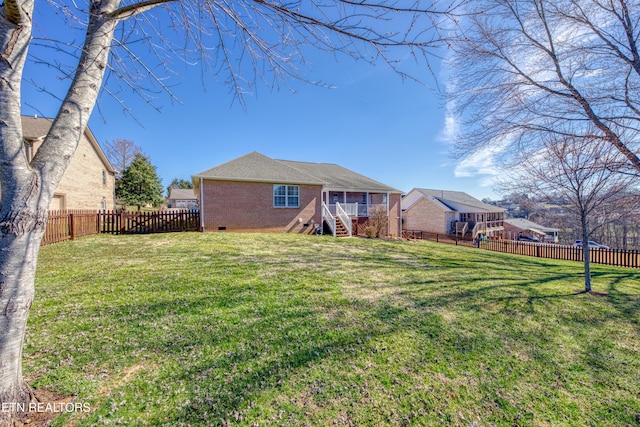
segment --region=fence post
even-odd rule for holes
[[[120,233],[118,234],[124,234],[124,232],[126,228],[126,223],[125,212],[124,210],[120,212],[119,211],[120,225]]]
[[[69,220],[70,228],[70,236],[71,240],[75,240],[75,232],[74,215],[75,214],[71,213],[69,215],[70,222]]]

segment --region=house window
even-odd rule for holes
[[[102,181],[103,185],[106,185],[107,183],[106,172],[104,169],[102,172]]]
[[[362,196],[362,204],[367,204],[367,196],[368,195],[364,194]]]
[[[387,194],[384,194],[382,195],[383,199],[382,203],[385,204],[387,203]]]
[[[338,202],[338,197],[339,197],[337,193],[334,193],[333,196],[333,204],[339,203]]]
[[[274,185],[273,190],[273,203],[274,207],[290,207],[295,208],[299,207],[299,186],[279,185]]]

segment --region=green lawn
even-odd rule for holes
[[[164,425],[329,426],[532,425],[619,426],[640,424],[640,271],[593,265],[594,289],[605,296],[582,294],[581,264],[529,258],[426,242],[399,242],[280,234],[178,233],[142,236],[94,236],[42,248],[33,304],[25,346],[25,373],[34,387],[77,396],[76,402],[89,404],[92,411],[63,414],[53,425]]]

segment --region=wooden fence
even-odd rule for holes
[[[50,211],[44,235],[41,244],[44,245],[69,240],[88,235],[100,233],[98,217],[96,211],[88,210],[69,210],[59,211]]]
[[[474,245],[472,238],[463,238],[453,235],[442,234],[420,231],[408,231],[404,230],[403,233],[403,237],[409,240],[426,240],[433,241],[439,243],[444,243],[453,244],[461,246],[466,246],[473,247]]]
[[[102,211],[98,213],[100,220],[101,228],[101,232],[115,234],[139,234],[160,233],[190,231],[198,231],[200,228],[200,217],[199,212],[195,211],[182,210],[180,211],[162,211],[144,212]]]
[[[583,248],[576,246],[504,240],[490,240],[480,243],[480,247],[489,250],[523,255],[562,260],[578,261],[583,262]],[[640,268],[640,251],[634,250],[602,249],[596,248],[589,248],[589,255],[590,261],[595,264],[599,264],[633,268]]]
[[[489,239],[479,243],[479,248],[494,251],[543,258],[583,262],[583,247],[553,244],[493,239]],[[640,251],[634,250],[600,249],[590,248],[590,261],[595,264],[599,264],[632,268],[640,268]],[[471,240],[458,238],[448,235],[415,231],[403,231],[403,237],[410,239],[420,239],[473,247],[475,243]]]
[[[50,211],[48,220],[42,242],[43,245],[69,240],[88,235],[101,233],[120,234],[140,234],[191,231],[198,231],[200,227],[199,213],[185,210],[175,211],[133,212],[110,211],[72,210],[64,211]]]

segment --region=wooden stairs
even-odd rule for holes
[[[336,237],[349,237],[349,233],[345,225],[339,217],[335,217],[336,229]]]

